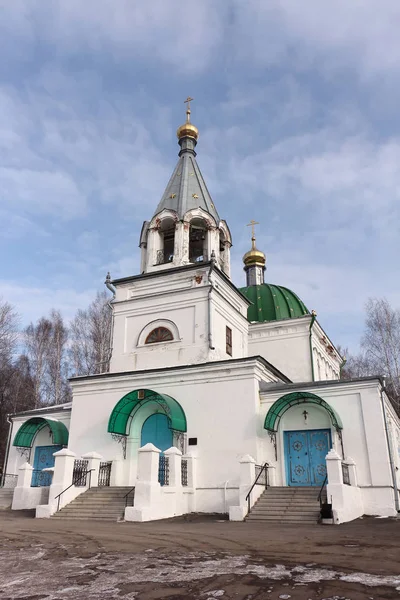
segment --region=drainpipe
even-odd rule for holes
[[[312,310],[311,315],[312,316],[309,329],[309,345],[310,351],[311,367],[312,381],[315,381],[315,375],[313,358],[312,337],[312,328],[317,316],[316,310]]]
[[[7,442],[6,451],[2,476],[1,485],[2,486],[4,485],[7,467],[8,457],[9,457],[9,453],[11,438],[12,424],[12,420],[11,422],[8,414],[6,418],[6,419],[9,424],[9,428]]]
[[[395,504],[396,510],[399,514],[400,510],[400,507],[395,467],[390,443],[390,441],[385,404],[383,395],[383,391],[385,384],[385,378],[383,384],[380,391],[381,401],[383,413],[385,429],[389,458],[390,466],[392,477],[394,492]]]
[[[211,276],[216,264],[216,257],[213,249],[211,256],[211,264],[210,269],[208,275],[208,280],[210,285],[208,295],[208,331],[209,349],[214,350],[215,348],[213,344],[212,323],[212,312],[211,299],[211,295],[213,288],[213,284]]]
[[[114,319],[114,313],[112,303],[115,299],[116,295],[116,290],[111,283],[111,279],[110,272],[108,272],[106,277],[105,284],[107,288],[114,296],[107,303],[109,308],[111,312],[111,319],[110,336],[109,349],[108,356],[105,362],[109,363],[111,359],[113,348],[113,341]]]

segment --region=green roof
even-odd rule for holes
[[[24,422],[17,432],[14,438],[13,446],[31,448],[33,444],[33,441],[37,433],[42,429],[47,426],[50,428],[54,445],[58,445],[67,446],[68,442],[68,431],[64,423],[52,418],[34,417]]]
[[[249,306],[247,318],[251,322],[258,322],[273,321],[290,318],[297,318],[311,313],[297,295],[289,289],[281,286],[280,286],[265,283],[238,289],[245,297],[253,303]]]
[[[122,435],[128,435],[131,422],[139,408],[150,401],[155,402],[171,420],[171,426],[174,431],[187,432],[186,416],[180,404],[173,398],[165,394],[160,394],[148,389],[143,390],[134,390],[125,395],[115,406],[110,416],[108,426],[108,432],[113,434]]]

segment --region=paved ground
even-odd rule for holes
[[[196,517],[143,524],[38,520],[7,511],[0,511],[0,600],[22,599],[31,600],[119,599],[124,600],[186,599],[259,600],[353,600],[368,599],[379,600],[400,598],[400,520],[384,519],[365,519],[339,526],[281,526],[264,523],[229,523],[210,517]]]

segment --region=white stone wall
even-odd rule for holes
[[[249,328],[249,334],[248,351],[251,356],[259,355],[263,357],[293,381],[303,382],[312,380],[311,355],[309,336],[310,316],[305,316],[297,319],[287,319],[279,321],[260,323],[250,323]]]
[[[258,361],[249,359],[242,362],[232,361],[224,366],[217,363],[154,373],[145,373],[93,378],[72,382],[74,397],[69,448],[79,456],[89,451],[99,452],[107,460],[112,460],[117,456],[122,459],[122,449],[107,432],[108,419],[115,405],[129,391],[144,388],[168,394],[178,401],[185,412],[187,420],[187,438],[197,438],[197,445],[187,447],[197,458],[197,485],[201,491],[196,500],[196,510],[205,511],[211,509],[217,512],[223,509],[224,489],[227,488],[227,502],[236,501],[237,492],[238,460],[243,454],[250,454],[257,459],[258,445],[255,432],[259,402],[259,381],[277,381],[276,377],[268,372]],[[137,452],[140,445],[141,426],[147,417],[157,407],[146,405],[135,414],[128,439],[127,459],[123,461],[123,480],[119,485],[135,485]]]
[[[211,293],[211,325],[214,351],[210,349],[209,332],[209,268],[202,267],[181,272],[136,280],[118,285],[114,306],[114,329],[112,358],[110,372],[118,372],[136,370],[145,370],[182,364],[190,364],[231,358],[226,353],[225,329],[227,325],[233,330],[233,358],[240,358],[247,355],[248,322],[246,318],[247,304],[224,279],[216,269],[212,274],[213,289]],[[167,327],[174,333],[175,341],[145,345],[146,334],[159,325]]]
[[[299,391],[309,391],[321,397],[336,411],[342,420],[343,426],[342,434],[345,457],[350,457],[356,462],[358,485],[361,489],[362,500],[366,514],[387,515],[390,509],[393,515],[394,502],[393,498],[392,481],[378,380],[367,381],[320,387],[311,385]],[[263,439],[261,451],[266,461],[270,462],[275,468],[277,485],[286,485],[286,478],[284,461],[283,434],[285,430],[297,430],[331,427],[333,447],[339,455],[343,457],[339,436],[324,414],[325,410],[313,405],[302,405],[289,409],[284,416],[277,434],[277,446],[278,460],[275,461],[274,448],[266,431]],[[261,393],[262,406],[259,418],[259,426],[261,429],[268,410],[276,400],[285,394],[297,390],[290,389],[277,392]],[[302,413],[305,407],[309,414],[306,424]]]

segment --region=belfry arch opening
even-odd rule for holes
[[[176,228],[174,219],[170,218],[166,218],[162,220],[159,230],[160,240],[160,248],[157,253],[157,264],[166,264],[172,262],[174,258],[175,234],[175,230]]]
[[[191,263],[202,262],[208,260],[208,229],[204,219],[196,218],[190,222],[189,237],[189,260]]]

